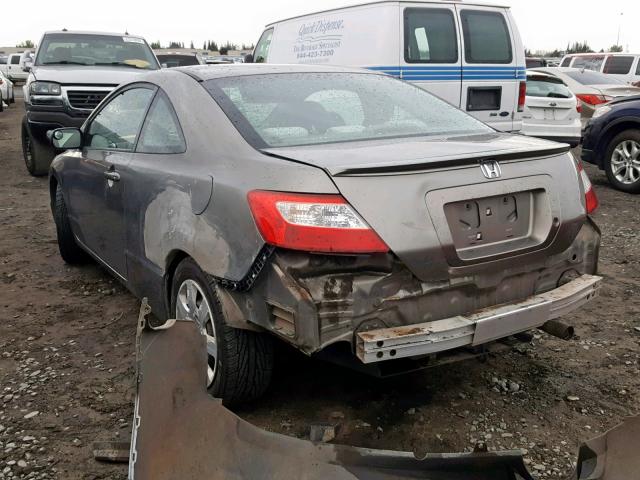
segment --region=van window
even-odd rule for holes
[[[405,49],[404,54],[406,63],[456,63],[458,59],[458,42],[455,30],[455,20],[451,11],[444,9],[406,8],[404,14],[404,27]]]
[[[587,56],[577,56],[574,61],[572,65],[573,68],[582,68],[599,72],[605,59],[605,55],[589,55]]]
[[[607,58],[604,66],[603,73],[608,74],[620,74],[624,75],[629,73],[632,66],[634,60],[634,56],[611,56]]]
[[[273,33],[273,28],[270,28],[263,33],[259,40],[257,45],[255,49],[254,60],[255,63],[266,63],[271,42]]]
[[[560,65],[562,67],[569,67],[571,63],[571,61],[573,57],[569,56],[566,56],[562,61]]]
[[[498,12],[466,10],[462,10],[461,15],[465,46],[465,59],[467,63],[509,64],[513,60],[511,40],[509,31],[503,15]]]

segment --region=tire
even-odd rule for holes
[[[54,219],[56,227],[57,239],[60,254],[63,260],[69,264],[79,264],[86,263],[89,258],[88,254],[83,250],[79,246],[75,240],[69,220],[61,186],[57,185],[55,194],[54,205]]]
[[[614,188],[629,193],[640,193],[640,130],[627,130],[620,133],[613,138],[609,144],[605,156],[605,171],[608,179]]]
[[[27,169],[32,176],[43,176],[48,174],[50,164],[54,157],[53,150],[42,145],[32,137],[26,124],[23,124],[21,138],[22,136],[22,145],[23,157]]]
[[[0,92],[0,112],[3,112],[4,111],[3,102],[2,92]]]
[[[207,388],[214,397],[221,398],[224,405],[233,405],[248,402],[258,398],[265,392],[271,380],[274,361],[272,338],[268,334],[234,328],[226,324],[222,307],[216,292],[216,282],[202,271],[192,259],[187,258],[178,265],[173,276],[171,295],[171,317],[194,319],[185,309],[189,289],[196,286],[193,303],[201,312],[208,306],[210,314],[196,320],[202,332],[210,339],[214,336],[215,346],[208,342],[208,347],[215,351],[213,357],[208,351]]]

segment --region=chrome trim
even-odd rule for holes
[[[89,115],[94,109],[81,109],[73,107],[70,102],[68,96],[68,91],[96,91],[109,93],[114,90],[117,86],[110,87],[98,86],[65,86],[67,85],[61,87],[61,92],[65,108],[70,111]]]

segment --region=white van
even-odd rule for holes
[[[395,1],[375,2],[324,11],[288,19],[267,25],[253,53],[253,62],[298,64],[307,63],[363,67],[383,72],[416,84],[501,131],[517,131],[521,129],[526,87],[525,60],[524,49],[517,27],[508,7],[458,1]]]
[[[620,53],[584,53],[582,54],[569,54],[564,56],[561,62],[560,66],[565,67],[582,68],[599,72],[616,78],[630,84],[635,84],[640,82],[640,55],[636,54]]]

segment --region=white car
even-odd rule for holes
[[[562,60],[560,66],[591,70],[611,76],[629,84],[640,86],[640,54],[616,53],[584,53],[582,54],[573,54],[565,55]]]
[[[14,87],[12,82],[0,71],[0,112],[3,111],[4,107],[15,102],[14,93]]]
[[[527,83],[522,133],[526,135],[567,143],[574,147],[580,143],[581,137],[581,109],[575,96],[560,78],[546,73],[538,72],[527,72]]]

